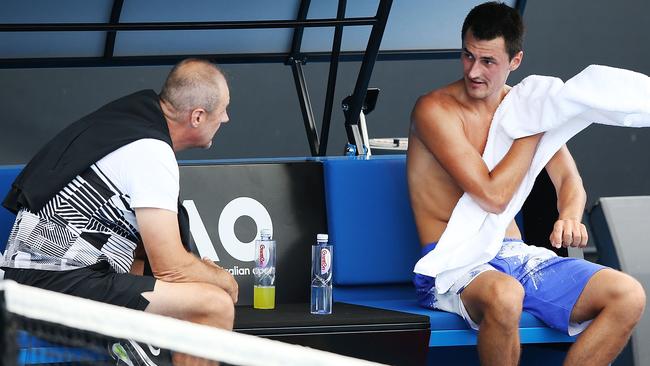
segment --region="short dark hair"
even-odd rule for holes
[[[494,1],[492,1],[475,6],[468,14],[463,24],[461,37],[464,43],[466,31],[471,30],[473,36],[480,40],[492,40],[499,37],[503,37],[505,42],[506,50],[511,60],[522,48],[524,28],[522,19],[519,12],[507,5]]]

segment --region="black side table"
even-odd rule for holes
[[[237,307],[234,328],[237,332],[259,336],[377,362],[394,365],[425,365],[430,333],[429,317],[425,316],[336,302],[333,306],[333,313],[329,315],[312,315],[309,311],[309,304],[277,304],[274,310],[261,310],[246,306]]]

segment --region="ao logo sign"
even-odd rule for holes
[[[259,233],[248,243],[241,242],[236,236],[234,230],[234,225],[237,219],[243,216],[248,216],[253,219],[258,229],[267,228],[273,232],[272,220],[266,208],[259,202],[253,198],[245,197],[238,197],[229,202],[223,209],[219,216],[218,227],[219,238],[225,250],[235,259],[246,262],[254,260],[254,240],[259,237]],[[214,261],[219,261],[219,258],[196,207],[193,200],[186,200],[182,203],[187,210],[189,216],[191,233],[193,237],[200,256],[209,258]]]

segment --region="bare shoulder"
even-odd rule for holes
[[[428,135],[446,131],[450,132],[455,131],[462,130],[461,115],[462,106],[458,98],[456,83],[444,87],[430,92],[418,98],[413,109],[411,117],[411,132],[421,138],[427,138]]]
[[[454,96],[450,91],[448,86],[444,88],[435,90],[419,97],[415,104],[412,115],[413,122],[418,122],[422,120],[427,120],[433,117],[444,115],[451,114],[458,109],[458,102]]]

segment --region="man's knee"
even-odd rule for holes
[[[487,293],[484,305],[484,319],[488,319],[496,322],[505,327],[518,327],[522,311],[524,295],[524,290],[520,283],[513,278],[506,278],[498,281],[494,281],[488,284]]]
[[[623,321],[627,320],[635,325],[639,321],[645,309],[646,303],[646,295],[642,285],[635,279],[629,275],[623,274],[623,279],[616,284],[616,289],[612,291],[610,303],[613,308],[621,311],[621,316]]]
[[[196,303],[198,304],[194,310],[196,317],[202,319],[201,323],[209,324],[221,328],[232,330],[234,319],[234,304],[232,299],[228,293],[224,290],[215,286],[206,286],[205,290],[200,293],[197,293],[197,299]]]
[[[208,299],[212,304],[216,304],[213,309],[213,316],[223,323],[223,328],[228,329],[232,329],[234,320],[235,313],[233,300],[228,293],[224,290],[220,288],[215,288],[215,290],[208,296],[212,299]]]

